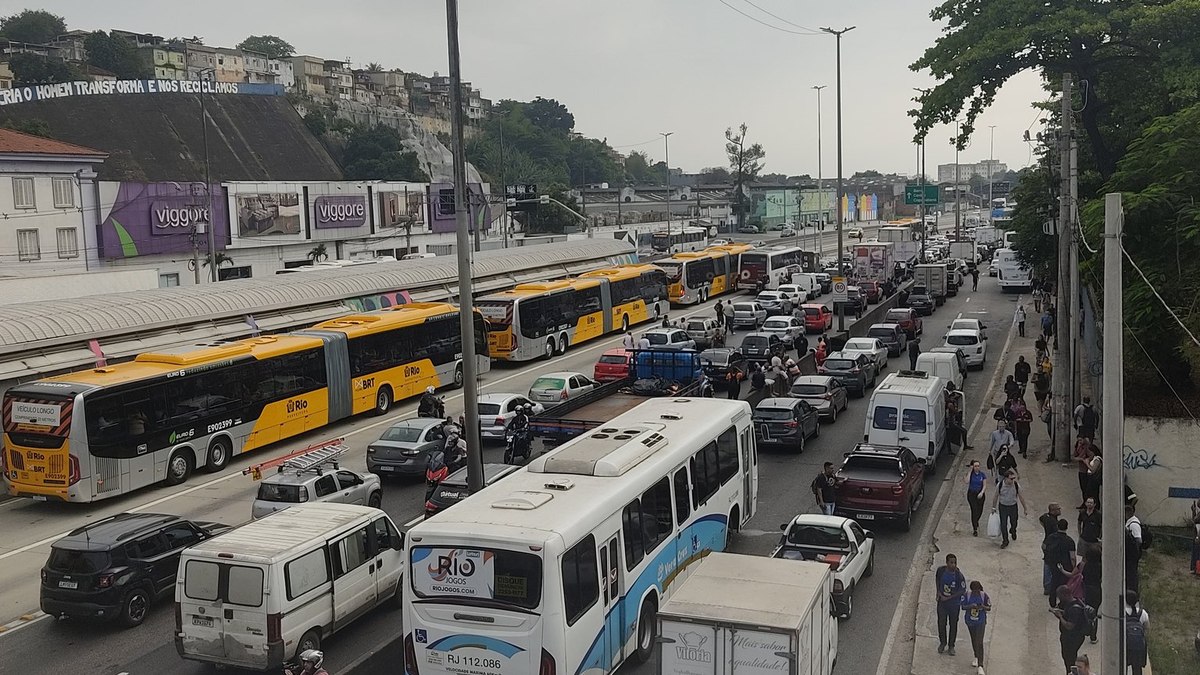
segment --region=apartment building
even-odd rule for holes
[[[295,86],[293,63],[287,59],[268,59],[268,68],[274,78],[274,83],[281,85],[290,90]]]
[[[339,100],[355,100],[355,87],[354,76],[347,62],[338,60],[324,60],[325,89],[329,97]]]
[[[325,69],[325,60],[311,56],[295,56],[290,58],[294,73],[294,81],[295,89],[301,93],[317,98],[323,98],[327,95]]]
[[[146,65],[152,69],[154,79],[169,80],[188,80],[188,70],[184,52],[169,47],[164,43],[156,45],[145,45],[138,47],[138,55]]]
[[[264,54],[247,50],[243,50],[245,81],[254,84],[271,84],[275,83],[275,75],[271,70],[268,57]]]
[[[226,48],[216,48],[216,73],[215,78],[217,82],[238,83],[248,81],[245,65],[246,55],[242,50]]]

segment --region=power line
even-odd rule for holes
[[[796,35],[814,35],[817,33],[795,31],[768,23],[757,18],[735,7],[724,0],[719,0],[722,4],[745,17],[766,27],[783,32]]]
[[[756,4],[750,0],[742,0],[747,4],[772,17],[789,25],[809,32],[813,34],[817,34],[820,32],[812,28],[796,24],[784,18],[772,13]]]
[[[1122,244],[1121,249],[1125,257],[1144,282],[1178,325],[1188,336],[1196,346],[1200,346],[1200,341],[1195,336],[1179,318],[1173,309],[1169,306],[1130,255]]]
[[[1195,421],[1200,421],[1187,405],[1155,361],[1150,355],[1129,325],[1123,321],[1126,332],[1132,337],[1147,359],[1158,374],[1161,381],[1165,383],[1190,417]]]

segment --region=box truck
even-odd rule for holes
[[[854,273],[860,279],[868,279],[882,282],[891,277],[894,271],[895,256],[894,252],[895,244],[890,242],[869,241],[854,246]]]
[[[658,612],[659,644],[659,675],[758,675],[763,673],[831,675],[837,658],[838,626],[832,611],[833,576],[829,564],[723,553],[711,553],[691,570],[687,578]]]
[[[924,286],[931,293],[937,305],[943,305],[947,296],[948,286],[946,265],[942,263],[917,264],[914,269],[914,286]]]

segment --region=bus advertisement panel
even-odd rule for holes
[[[759,288],[774,289],[780,285],[790,283],[792,274],[802,272],[803,252],[797,247],[773,247],[744,253],[740,257],[740,267],[738,281],[738,290],[755,290]]]

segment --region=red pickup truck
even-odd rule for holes
[[[863,524],[884,520],[897,521],[905,532],[911,528],[913,515],[924,499],[925,459],[916,457],[907,447],[859,443],[852,451],[845,453],[843,464],[835,475],[838,480],[835,515],[851,518]]]

